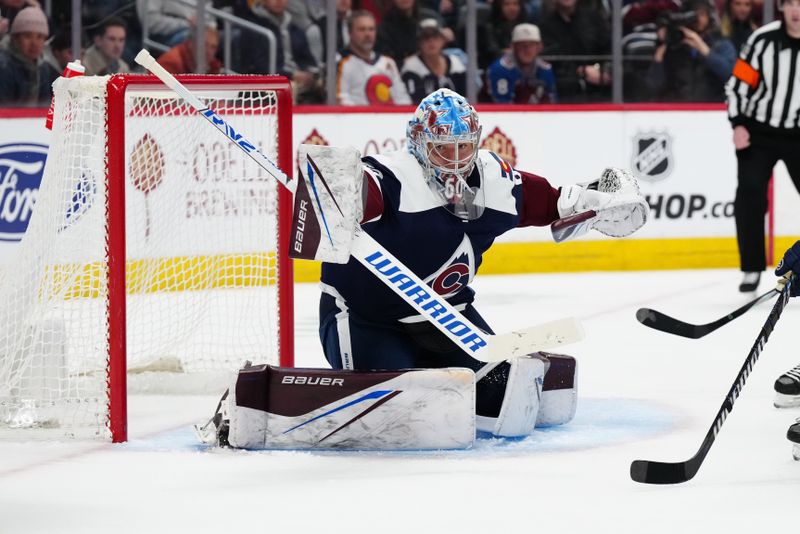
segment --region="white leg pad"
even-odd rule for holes
[[[300,369],[255,366],[241,370],[225,402],[222,419],[229,419],[228,443],[233,447],[255,449],[356,449],[361,450],[458,449],[472,447],[475,435],[475,380],[473,370],[457,368],[404,370],[396,371],[337,371],[321,369]]]
[[[538,416],[545,372],[545,360],[535,357],[526,356],[510,360],[510,370],[500,411],[497,418],[480,416],[476,417],[478,429],[503,437],[510,437],[527,436],[533,432]]]
[[[536,426],[548,426],[565,424],[572,420],[576,412],[577,404],[577,364],[576,359],[570,356],[547,353],[540,353],[541,356],[546,358],[548,362]]]

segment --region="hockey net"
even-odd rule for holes
[[[268,174],[153,77],[120,76],[61,79],[56,83],[54,128],[43,178],[27,232],[11,260],[0,268],[0,437],[126,439],[126,402],[128,389],[220,393],[244,360],[293,365],[292,278],[290,259],[279,248],[290,221],[291,199]],[[291,159],[291,92],[282,77],[190,77],[180,80],[286,170]]]

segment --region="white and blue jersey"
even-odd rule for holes
[[[480,267],[483,255],[498,236],[517,226],[546,225],[559,217],[556,206],[559,193],[544,178],[515,170],[493,152],[480,150],[474,168],[467,181],[470,187],[479,186],[485,193],[485,210],[479,218],[472,220],[459,219],[442,206],[443,200],[429,188],[420,165],[412,154],[402,151],[362,158],[370,188],[362,228],[440,294],[479,325],[486,325],[471,305],[475,294],[469,285]],[[381,357],[375,358],[376,349],[387,339],[394,349],[402,344],[408,329],[404,325],[419,324],[422,320],[411,307],[352,257],[347,264],[323,263],[320,332],[327,359],[337,368],[398,368],[404,366],[431,366],[430,362],[419,360],[417,350],[377,350]],[[368,361],[360,359],[356,346],[371,347]],[[445,342],[444,349],[459,351]],[[354,322],[361,326],[353,330]]]

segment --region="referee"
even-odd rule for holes
[[[778,0],[782,19],[767,24],[755,31],[743,46],[726,87],[728,114],[733,127],[733,138],[738,165],[738,184],[734,205],[741,271],[745,274],[738,290],[744,292],[756,291],[761,273],[766,267],[764,217],[767,210],[767,187],[773,168],[779,160],[783,160],[796,187],[800,193],[800,0]]]

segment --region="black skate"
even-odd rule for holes
[[[793,443],[793,456],[795,460],[800,460],[800,418],[799,420],[789,427],[787,434],[787,438]]]
[[[739,287],[739,292],[754,292],[758,288],[760,280],[760,272],[744,272],[743,279]]]
[[[797,366],[780,376],[775,382],[774,387],[776,394],[774,402],[774,406],[778,408],[788,408],[800,406],[800,363]]]

